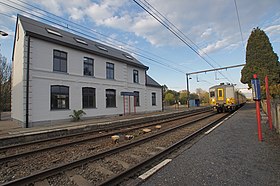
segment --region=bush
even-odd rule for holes
[[[73,118],[73,121],[80,121],[82,116],[87,114],[82,110],[76,110],[78,111],[74,110],[73,109],[73,114],[72,114],[68,116]]]

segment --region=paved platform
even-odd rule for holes
[[[172,158],[171,162],[162,168],[145,181],[141,186],[157,186],[164,185],[184,186],[189,185],[193,186],[198,185],[265,185],[273,186],[280,185],[280,135],[275,132],[269,130],[266,122],[262,122],[263,136],[263,141],[259,143],[258,138],[255,106],[252,102],[244,106],[233,116],[213,131],[203,137],[198,141],[190,146],[182,150],[176,157]]]

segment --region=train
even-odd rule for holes
[[[220,112],[228,112],[233,111],[242,106],[246,103],[246,97],[240,92],[236,90],[233,84],[225,83],[221,83],[218,85],[216,85],[209,88],[209,101],[212,108],[219,113]]]

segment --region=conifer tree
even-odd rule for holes
[[[268,37],[267,36],[264,31],[260,29],[258,27],[253,29],[249,38],[248,41],[246,49],[246,64],[244,67],[241,72],[241,82],[245,84],[248,84],[249,87],[251,87],[251,79],[253,78],[253,74],[257,74],[260,81],[261,85],[264,85],[264,79],[267,74],[268,76],[270,84],[271,85],[275,85],[280,83],[280,65],[279,63],[277,54],[275,53],[274,52]]]

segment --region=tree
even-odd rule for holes
[[[185,104],[187,100],[187,91],[185,90],[181,91],[180,90],[179,100],[181,104]]]
[[[171,105],[175,102],[175,98],[174,94],[173,94],[170,92],[169,92],[165,94],[164,101],[170,105]]]
[[[251,87],[251,80],[253,76],[253,74],[257,74],[260,81],[261,85],[264,85],[264,79],[267,74],[270,82],[270,85],[274,85],[280,83],[280,67],[277,54],[273,52],[273,49],[270,42],[268,37],[267,36],[264,31],[263,31],[257,27],[253,29],[249,38],[248,41],[246,49],[246,64],[242,70],[241,73],[241,82],[245,84],[248,84],[249,87]]]
[[[195,99],[199,99],[199,96],[195,93],[190,93],[189,99],[191,100]]]
[[[207,91],[200,89],[202,88],[197,88],[196,90],[196,94],[197,94],[199,98],[201,103],[209,103],[209,93]]]
[[[7,58],[5,57],[0,54],[0,121],[1,119],[1,113],[3,110],[10,110],[11,91],[11,67],[10,63],[7,62]]]

